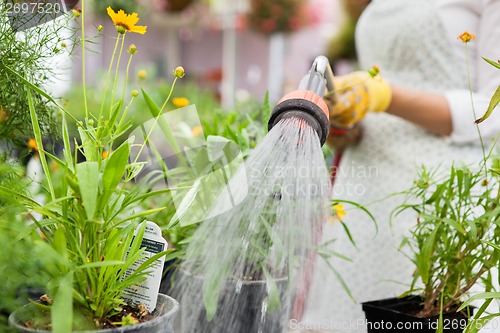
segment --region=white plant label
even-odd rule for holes
[[[124,292],[123,298],[134,304],[144,304],[150,313],[155,309],[161,281],[165,258],[163,255],[161,258],[157,259],[152,267],[150,268],[145,281],[137,285],[128,287]],[[125,278],[135,271],[144,261],[160,252],[164,251],[167,247],[167,242],[162,236],[161,230],[159,226],[153,222],[147,221],[146,227],[141,247],[146,249],[143,254],[143,258],[132,265],[124,274],[123,278]]]

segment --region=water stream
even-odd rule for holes
[[[230,181],[230,190],[221,194],[213,208],[213,212],[224,212],[201,223],[189,243],[185,259],[177,273],[174,294],[181,304],[180,324],[182,333],[271,333],[288,332],[288,321],[300,312],[304,302],[304,289],[311,278],[310,269],[315,256],[314,251],[320,239],[321,227],[328,219],[330,212],[329,202],[331,191],[329,176],[317,133],[308,125],[298,118],[281,119],[252,152],[244,164]],[[236,208],[226,209],[233,203],[237,203]]]

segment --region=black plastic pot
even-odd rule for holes
[[[439,316],[433,316],[421,318],[414,315],[422,309],[423,300],[415,295],[402,298],[392,298],[362,303],[362,308],[365,313],[367,329],[368,333],[393,333],[398,332],[405,333],[409,332],[430,333],[435,333],[439,324]],[[464,328],[467,326],[469,316],[472,316],[472,307],[467,310],[443,314],[443,333],[462,333]]]
[[[199,300],[203,287],[203,277],[195,276],[179,269],[177,272],[181,279],[195,279],[189,283],[189,290],[185,291],[180,299],[181,305],[181,332],[198,333],[258,333],[262,332],[275,333],[282,333],[288,324],[288,307],[282,307],[282,309],[272,312],[267,312],[263,311],[263,303],[267,288],[266,281],[243,281],[238,293],[235,281],[227,281],[224,286],[219,301],[217,313],[211,321],[206,321],[206,312],[203,310],[199,312],[199,304],[192,304],[192,300]],[[286,304],[286,290],[288,286],[287,278],[275,280],[279,291],[281,303]],[[223,304],[231,304],[231,309],[224,311],[221,310]],[[199,315],[194,315],[197,311]]]
[[[173,333],[174,320],[179,310],[179,303],[173,298],[167,295],[159,294],[158,297],[156,309],[153,313],[154,319],[142,323],[137,325],[109,329],[85,331],[78,331],[73,333]],[[43,333],[47,333],[50,331],[31,329],[21,324],[31,319],[31,315],[37,310],[38,314],[40,310],[31,304],[27,304],[13,312],[9,317],[9,325],[19,332],[22,333],[32,333],[36,332]]]

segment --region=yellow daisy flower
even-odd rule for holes
[[[133,32],[141,34],[146,33],[147,26],[138,26],[134,25],[139,21],[138,13],[126,14],[123,10],[119,10],[117,14],[109,5],[107,8],[107,12],[117,29],[118,33]]]
[[[465,43],[467,43],[475,39],[477,37],[473,34],[468,32],[465,32],[458,36],[458,39],[462,40]]]
[[[173,102],[174,106],[181,108],[182,107],[188,106],[190,103],[188,99],[184,97],[177,97],[172,99],[172,104]]]
[[[331,223],[334,223],[336,218],[338,220],[343,223],[342,218],[344,216],[346,216],[346,213],[342,204],[336,204],[332,206],[332,212]]]

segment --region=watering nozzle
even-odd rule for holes
[[[268,122],[268,129],[271,130],[280,120],[292,117],[298,118],[312,127],[316,132],[320,140],[321,146],[325,143],[329,132],[329,114],[328,107],[323,97],[327,90],[329,91],[333,90],[333,72],[328,60],[325,56],[318,56],[314,61],[310,70],[303,78],[300,83],[298,89],[287,94],[281,99],[273,110],[270,118]]]

